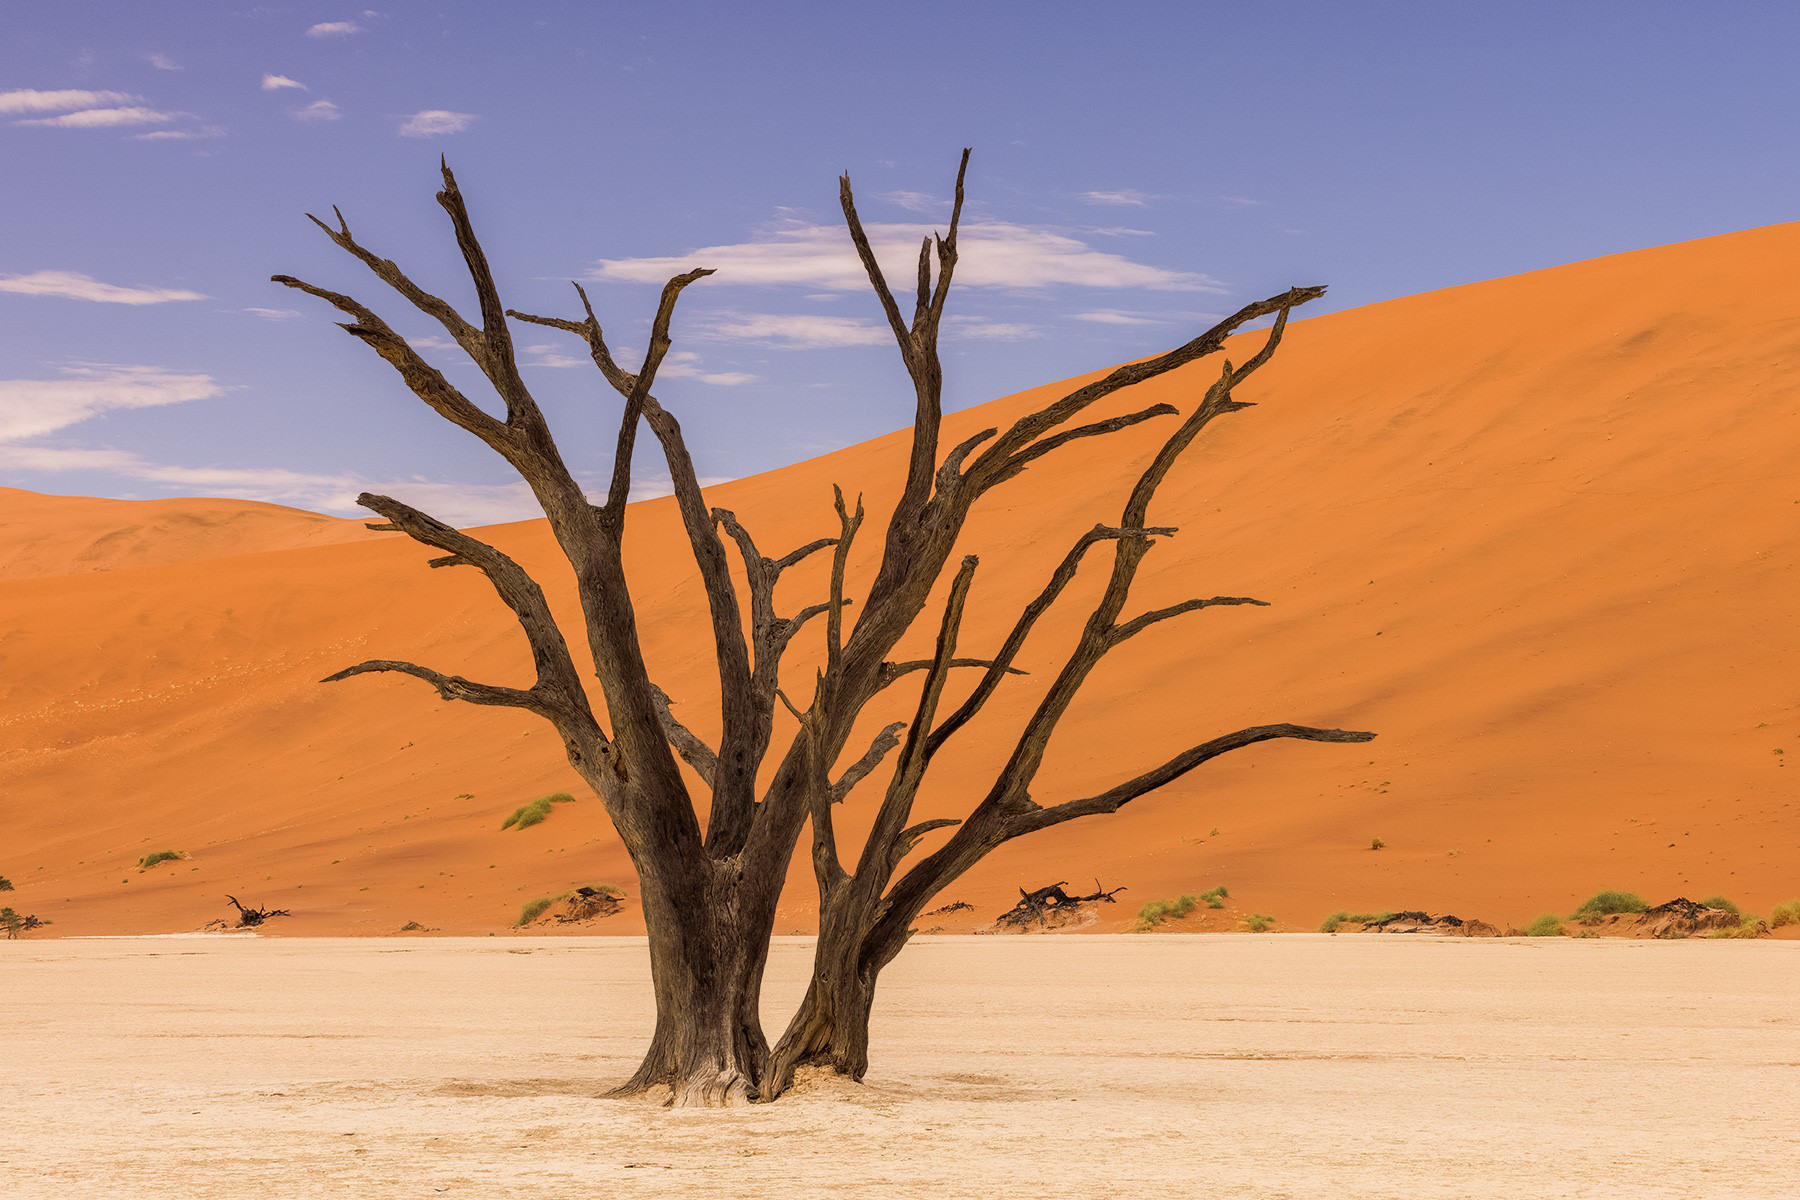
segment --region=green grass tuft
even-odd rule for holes
[[[1229,897],[1229,890],[1223,885],[1219,885],[1200,894],[1199,898],[1206,903],[1208,908],[1216,910],[1224,908],[1224,900]]]
[[[1608,915],[1644,912],[1649,906],[1641,897],[1631,892],[1610,890],[1596,893],[1576,909],[1572,915],[1575,919],[1598,918]]]
[[[1775,929],[1794,924],[1800,924],[1800,899],[1778,905],[1772,910],[1770,920],[1770,928]]]
[[[137,865],[140,870],[147,869],[165,861],[178,860],[186,858],[184,853],[172,850],[164,850],[144,855],[139,860]]]
[[[520,927],[528,925],[540,917],[555,904],[568,900],[576,895],[577,889],[571,889],[560,893],[539,897],[529,902],[523,906],[515,926]],[[616,899],[623,897],[624,893],[618,888],[610,884],[587,885],[594,892],[606,897]]]
[[[15,890],[12,882],[4,876],[0,876],[0,892]]]
[[[1138,916],[1137,932],[1147,932],[1171,918],[1185,917],[1199,905],[1199,898],[1191,894],[1185,894],[1176,898],[1149,902],[1142,907]]]
[[[1261,933],[1266,931],[1277,922],[1275,918],[1262,914],[1254,914],[1245,918],[1245,925],[1250,932]]]
[[[1384,849],[1386,844],[1382,838],[1378,837],[1372,837],[1370,845],[1370,851],[1378,851]]]
[[[501,829],[516,828],[521,830],[542,822],[551,814],[552,805],[573,802],[575,797],[567,793],[555,793],[539,797],[531,802],[516,809],[502,824]]]
[[[1546,914],[1535,918],[1525,929],[1525,936],[1532,937],[1549,937],[1560,936],[1562,932],[1562,919],[1556,915]]]
[[[1724,896],[1714,896],[1701,901],[1708,908],[1718,909],[1729,912],[1735,916],[1742,916],[1741,911],[1736,903]]]
[[[1711,931],[1707,936],[1716,939],[1751,939],[1759,937],[1763,931],[1762,923],[1755,916],[1741,916],[1739,925]]]
[[[545,896],[534,899],[523,906],[516,922],[517,927],[526,926],[538,918],[554,904],[568,897],[568,891],[555,895]]]

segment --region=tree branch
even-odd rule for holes
[[[926,739],[932,727],[950,671],[955,662],[955,650],[967,597],[979,561],[974,555],[965,556],[948,594],[932,660],[889,787],[869,834],[854,876],[865,903],[873,904],[886,887],[899,856],[898,844],[907,822],[927,764]]]
[[[389,672],[409,675],[432,684],[443,700],[458,700],[481,705],[521,708],[553,720],[560,715],[546,699],[533,689],[519,689],[474,682],[458,676],[449,676],[434,670],[408,662],[395,660],[369,660],[343,669],[322,679],[323,683],[336,682],[363,674]]]
[[[714,788],[718,765],[717,754],[680,721],[672,712],[672,701],[660,687],[651,684],[652,701],[664,735],[680,756],[710,788]]]
[[[1249,605],[1269,607],[1268,602],[1248,597],[1217,596],[1203,599],[1192,599],[1145,613],[1113,629],[1108,645],[1109,649],[1135,636],[1153,624],[1187,613],[1212,607]]]
[[[354,319],[338,326],[371,347],[377,354],[395,368],[409,388],[436,413],[474,435],[513,462],[519,450],[515,436],[507,424],[484,411],[450,383],[380,317],[352,297],[319,287],[288,275],[274,275],[272,281],[327,301]]]
[[[567,720],[575,721],[604,741],[562,633],[553,616],[540,586],[518,563],[494,547],[391,497],[363,492],[357,503],[387,519],[385,523],[427,546],[448,552],[446,557],[434,560],[432,566],[467,565],[481,569],[501,599],[514,613],[527,638],[538,677],[531,693]]]
[[[1037,621],[1051,606],[1073,579],[1087,550],[1100,541],[1125,537],[1168,536],[1176,532],[1172,527],[1129,531],[1097,525],[1080,537],[1060,563],[1043,589],[1024,609],[1002,647],[975,689],[964,701],[929,737],[926,748],[928,758],[935,755],[942,745],[982,709],[1007,673],[1014,673],[1011,667]]]
[[[859,759],[849,767],[829,789],[832,804],[841,803],[862,780],[872,773],[889,752],[900,744],[900,732],[907,728],[906,722],[894,722],[883,728],[876,736],[869,747]]]
[[[1129,802],[1166,785],[1216,757],[1261,742],[1278,739],[1293,739],[1317,742],[1361,743],[1373,740],[1376,735],[1371,732],[1312,727],[1284,723],[1247,728],[1209,740],[1185,751],[1152,770],[1144,773],[1101,794],[1040,809],[1023,818],[1017,836],[1086,816],[1115,812]]]
[[[983,478],[999,472],[1012,457],[1098,401],[1122,389],[1142,383],[1218,351],[1229,336],[1245,324],[1271,314],[1282,313],[1278,328],[1285,325],[1285,312],[1325,295],[1324,286],[1298,288],[1249,304],[1185,344],[1154,358],[1124,365],[1015,422],[972,466],[971,471]],[[1280,337],[1278,332],[1259,358],[1265,362]]]
[[[883,663],[876,690],[884,689],[909,674],[930,669],[935,664],[933,658]],[[1026,671],[1015,668],[999,666],[996,659],[957,657],[944,664],[949,668],[982,668],[1010,675],[1027,675]]]
[[[859,493],[854,515],[848,513],[841,489],[833,484],[834,507],[840,522],[840,534],[836,541],[829,585],[829,605],[827,615],[827,675],[834,673],[842,652],[842,611],[845,604],[844,594],[845,576],[850,547],[865,517],[862,498]]]

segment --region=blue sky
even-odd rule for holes
[[[570,315],[572,277],[587,280],[615,346],[641,345],[660,279],[689,262],[721,271],[687,293],[659,394],[683,419],[704,476],[732,478],[812,456],[906,423],[911,395],[872,298],[857,282],[835,205],[836,174],[848,168],[879,244],[903,246],[943,217],[959,148],[974,146],[964,253],[946,335],[947,399],[955,407],[1170,346],[1243,301],[1295,284],[1328,283],[1337,308],[1613,252],[1794,219],[1800,203],[1800,91],[1792,83],[1800,6],[1715,3],[908,4],[460,3],[404,4],[4,3],[0,78],[0,482],[50,492],[121,496],[236,495],[343,513],[362,487],[396,491],[455,521],[498,519],[529,511],[503,464],[426,410],[316,302],[267,282],[278,271],[357,294],[426,346],[434,330],[304,220],[339,204],[361,240],[443,295],[467,302],[459,260],[434,197],[437,154],[449,154],[512,307]],[[603,471],[615,406],[601,379],[558,334],[523,329],[531,377],[574,462]]]

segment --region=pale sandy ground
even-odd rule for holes
[[[566,1197],[1247,1197],[1344,1198],[1619,1197],[1790,1198],[1797,1193],[1793,1125],[1800,1108],[1800,948],[1788,943],[1475,942],[1294,935],[921,940],[888,972],[869,1086],[825,1085],[752,1110],[675,1112],[594,1097],[629,1070],[651,1022],[643,946],[629,939],[73,940],[0,944],[0,1028],[6,1029],[0,1191],[11,1198]],[[771,972],[770,1015],[787,1012],[810,951],[796,938],[778,946]]]

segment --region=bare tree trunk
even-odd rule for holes
[[[811,982],[800,1006],[772,1054],[767,1088],[772,1098],[791,1085],[795,1070],[814,1065],[860,1082],[868,1068],[869,1028],[879,971],[898,953],[900,945],[887,950],[871,945],[865,928],[840,919],[834,921],[827,915],[817,943]]]
[[[612,1093],[615,1097],[658,1092],[674,1106],[710,1106],[746,1103],[759,1098],[768,1067],[769,1048],[760,1023],[759,1002],[769,943],[766,931],[772,918],[761,915],[774,906],[772,897],[720,894],[706,907],[663,912],[671,901],[663,888],[647,884],[643,888],[657,1016],[653,1039],[636,1074]]]

